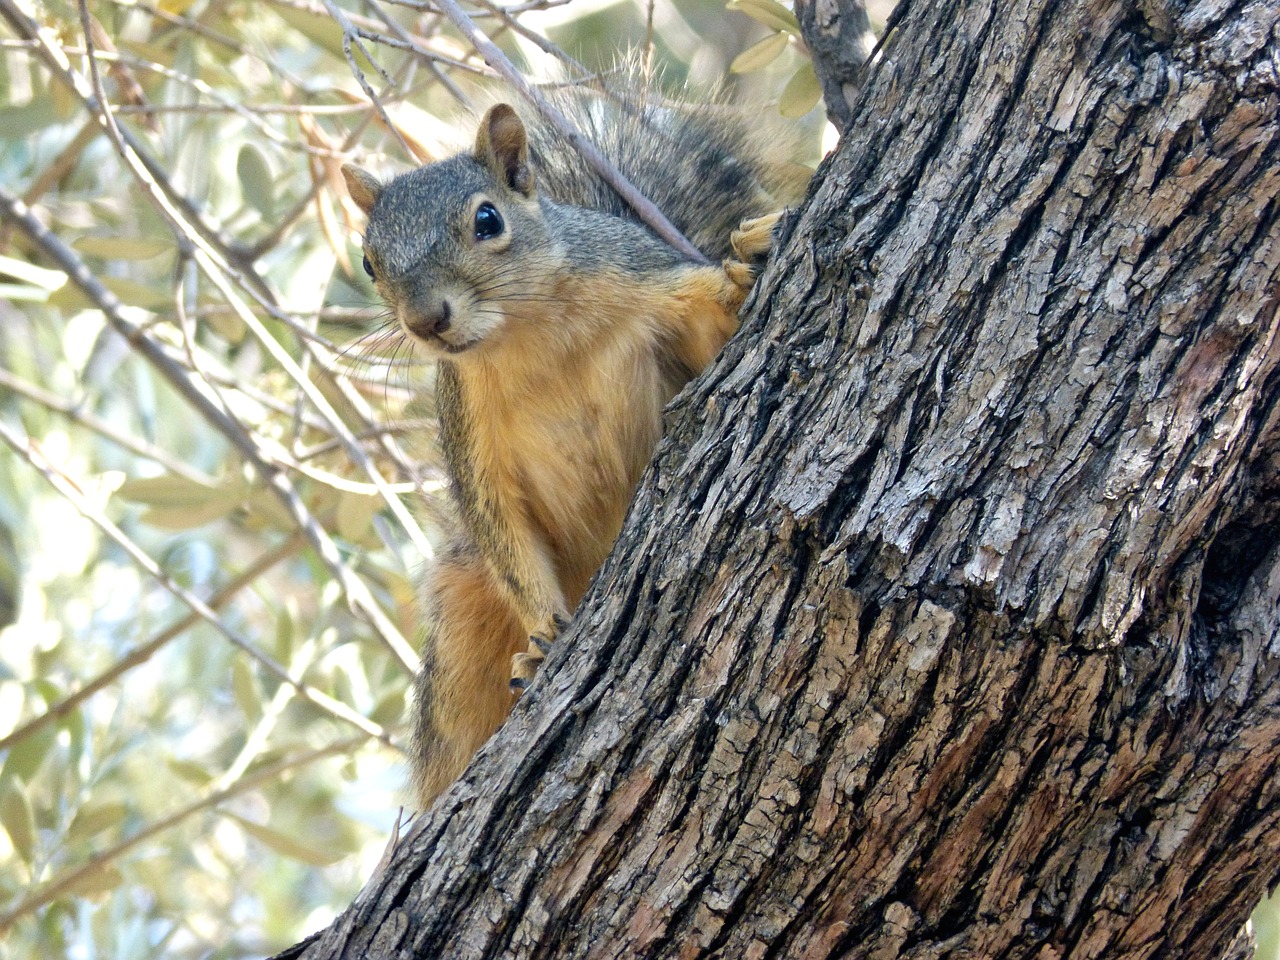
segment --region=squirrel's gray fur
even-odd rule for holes
[[[602,94],[589,88],[563,87],[547,92],[548,98],[638,190],[658,207],[693,245],[715,262],[731,255],[729,235],[741,222],[779,205],[766,191],[777,178],[775,168],[765,159],[765,150],[744,119],[732,108],[716,103],[689,104],[653,97]],[[548,122],[529,107],[519,107],[519,113],[529,135],[531,161],[541,195],[557,203],[598,211],[615,217],[639,222],[634,211]]]

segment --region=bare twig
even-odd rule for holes
[[[374,92],[363,71],[356,62],[352,49],[353,38],[357,41],[358,47],[369,63],[373,64],[388,85],[393,85],[392,79],[381,66],[360,39],[359,32],[345,11],[330,0],[323,0],[324,6],[343,31],[343,51],[353,75],[391,134],[395,137],[407,154],[411,152],[408,145],[403,139],[398,130],[384,110],[379,96]]]
[[[265,294],[269,288],[252,268],[251,262],[245,259],[244,252],[221,231],[208,223],[191,202],[174,187],[162,165],[152,157],[143,144],[128,129],[118,128],[119,138],[129,148],[130,154],[145,173],[151,189],[160,191],[167,206],[180,212],[189,229],[229,264],[234,264],[254,286],[256,290]],[[51,35],[45,31],[12,0],[0,0],[0,15],[21,39],[29,43],[37,58],[43,62],[56,80],[68,89],[104,129],[108,122],[103,116],[104,112],[90,86],[70,65],[64,52],[54,43]]]

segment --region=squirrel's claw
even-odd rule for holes
[[[557,614],[552,616],[542,629],[529,636],[527,652],[513,655],[509,688],[512,693],[518,695],[525,690],[540,667],[552,644],[562,629],[568,625],[568,620]]]
[[[738,229],[731,233],[730,242],[737,259],[724,261],[723,268],[730,281],[745,291],[750,291],[771,249],[774,230],[782,215],[780,211],[765,216],[743,221]]]

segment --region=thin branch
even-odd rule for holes
[[[128,671],[146,662],[167,644],[199,623],[202,618],[193,611],[169,626],[146,643],[129,651],[111,667],[8,734],[0,739],[0,752],[37,732],[45,726],[62,718],[94,694],[115,682]],[[295,532],[270,551],[264,554],[206,601],[211,609],[216,610],[282,560],[295,553],[306,542],[301,532]]]
[[[311,542],[322,561],[340,583],[354,610],[365,618],[409,672],[416,668],[417,656],[365,586],[347,567],[328,533],[318,524],[281,470],[268,459],[241,425],[205,394],[203,388],[152,339],[124,315],[123,306],[115,295],[91,274],[79,256],[35,218],[23,202],[0,185],[0,214],[17,225],[49,258],[58,264],[104,315],[115,330],[140,352],[209,423],[227,438],[270,487]],[[228,286],[216,270],[205,251],[196,252],[208,264],[206,271],[225,294],[231,294]],[[237,315],[262,329],[250,312],[232,295],[231,302],[238,304]]]
[[[22,436],[0,421],[0,439],[30,464],[87,519],[127,553],[130,558],[162,587],[218,632],[233,645],[247,654],[283,683],[293,688],[300,697],[337,719],[349,723],[369,736],[394,747],[390,735],[385,729],[339,701],[304,683],[226,624],[209,605],[173,580],[130,538],[88,500],[74,483],[45,457],[39,447],[31,438]]]
[[[299,90],[306,90],[308,85],[304,79],[282,68],[277,57],[269,57],[241,42],[209,27],[200,21],[185,16],[167,12],[151,4],[134,0],[110,0],[116,6],[130,10],[137,9],[162,22],[207,39],[228,48],[239,56],[255,61],[286,83]]]
[[[150,72],[187,87],[218,102],[215,109],[208,105],[186,105],[156,108],[150,105],[112,106],[111,114],[145,114],[167,112],[201,112],[213,109],[238,116],[278,147],[295,152],[324,155],[330,155],[293,137],[287,136],[264,121],[260,114],[270,112],[266,109],[247,106],[221,93],[202,80],[155,62],[132,56],[89,48],[81,50],[71,46],[64,48],[70,54],[82,53],[94,61],[125,65]],[[354,112],[360,106],[334,105],[334,112]],[[295,107],[296,112],[318,112],[317,107]],[[284,112],[290,108],[276,107],[274,112]]]
[[[260,276],[252,270],[252,262],[245,259],[244,251],[217,229],[209,224],[191,202],[174,187],[165,170],[149,153],[142,142],[127,129],[117,128],[121,139],[129,149],[129,155],[141,169],[140,182],[146,191],[159,191],[164,202],[160,210],[172,209],[187,226],[188,230],[228,263],[235,264],[258,291],[266,293],[269,289]],[[0,0],[0,17],[7,21],[18,36],[30,43],[36,55],[46,66],[54,77],[72,93],[104,130],[109,122],[90,86],[71,66],[63,50],[53,42],[51,31],[45,31],[12,0]]]
[[[331,0],[322,0],[331,17],[339,24],[343,32],[342,44],[344,54],[353,75],[391,134],[395,137],[406,154],[412,155],[412,151],[386,113],[379,97],[373,90],[365,75],[356,62],[351,47],[354,37],[362,54],[379,72],[383,79],[389,86],[393,85],[392,79],[380,65],[360,39],[358,30],[346,13]]]
[[[212,808],[236,796],[277,780],[284,774],[331,756],[349,754],[365,743],[364,738],[352,737],[261,767],[234,784],[205,796],[152,823],[129,838],[96,855],[83,865],[64,874],[30,894],[11,910],[0,916],[0,937],[4,936],[19,920],[43,906],[69,893],[83,880],[117,860],[144,842],[174,827],[195,814]]]
[[[9,390],[69,419],[127,450],[156,463],[169,472],[194,482],[207,485],[212,483],[212,479],[207,475],[176,459],[163,449],[153,444],[124,433],[107,421],[84,409],[84,399],[74,402],[66,400],[36,385],[15,376],[6,369],[0,368],[0,385]]]

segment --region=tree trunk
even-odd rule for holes
[[[1237,934],[1276,872],[1280,827],[1280,535],[1277,304],[1280,293],[1280,10],[1274,3],[1022,2],[911,5],[863,85],[848,131],[783,238],[744,327],[712,371],[682,395],[615,551],[537,682],[462,779],[404,839],[350,910],[298,952],[308,957],[587,958],[1216,957],[1247,952]]]

